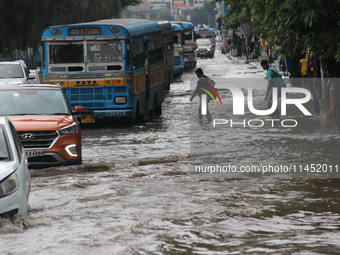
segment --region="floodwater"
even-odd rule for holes
[[[229,165],[237,167],[256,165],[274,165],[295,166],[298,170],[301,165],[320,164],[335,167],[339,162],[339,134],[331,120],[316,119],[311,116],[301,116],[298,111],[291,110],[288,117],[296,119],[299,123],[298,127],[284,128],[277,124],[258,128],[222,125],[215,126],[197,121],[198,98],[190,103],[190,78],[196,79],[192,69],[175,80],[165,100],[161,118],[130,127],[104,127],[93,129],[83,129],[83,165],[31,170],[32,182],[28,216],[0,219],[0,254],[268,254],[340,254],[340,180],[335,178],[325,178],[325,171],[315,176],[304,170],[302,179],[284,173],[253,175],[249,173],[211,173],[195,171],[195,165],[214,164]],[[256,79],[254,97],[257,106],[265,103],[263,97],[265,88],[264,71],[256,66],[228,59],[225,55],[216,54],[215,59],[199,59],[198,64],[210,78],[235,78]],[[231,119],[231,110],[209,104],[213,117]],[[235,121],[257,119],[253,124],[266,117],[255,117],[247,110],[244,117],[235,117]],[[228,98],[228,92],[221,90],[221,96]]]

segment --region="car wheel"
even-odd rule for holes
[[[76,164],[78,165],[82,165],[82,152],[80,151],[78,160]]]

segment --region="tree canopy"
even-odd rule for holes
[[[242,16],[246,18],[243,21],[251,22],[263,32],[273,44],[281,45],[286,48],[294,50],[299,49],[303,51],[309,49],[315,52],[320,56],[324,58],[335,58],[339,59],[340,55],[340,0],[268,0],[225,0],[228,5],[227,14],[225,17],[226,28],[234,28],[240,24]]]
[[[11,1],[0,0],[0,25],[1,29],[0,38],[0,52],[3,52],[5,47],[24,49],[31,47],[36,50],[41,40],[42,31],[46,28],[53,25],[59,25],[77,23],[109,18],[116,18],[120,17],[122,9],[128,6],[140,4],[141,0],[53,0],[46,0],[42,1],[34,0],[9,0]]]
[[[157,15],[157,19],[162,20],[167,20],[171,21],[173,20],[173,16],[171,14],[168,10],[160,10]]]

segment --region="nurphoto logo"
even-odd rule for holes
[[[214,101],[215,105],[217,105],[215,98],[209,90],[206,90],[209,89],[216,95],[216,96],[219,100],[222,107],[222,102],[220,97],[216,90],[211,86],[207,84],[203,84],[207,89],[201,88],[198,89],[200,89],[207,93],[205,94],[202,94],[202,115],[206,115],[207,113],[207,98],[207,94],[213,99],[212,100]]]
[[[313,115],[302,105],[311,99],[311,95],[310,91],[304,88],[292,87],[282,87],[281,90],[281,115],[286,116],[287,112],[287,105],[295,105],[304,115],[308,116]],[[230,91],[232,95],[233,105],[233,115],[245,115],[245,98],[241,88],[234,85],[223,84],[215,84],[215,88],[226,89]],[[250,112],[258,116],[263,116],[272,114],[278,106],[278,88],[273,87],[272,104],[271,108],[262,110],[255,109],[253,102],[253,89],[248,87],[247,91],[247,105]],[[207,94],[212,98],[217,106],[213,95],[207,90],[201,88],[206,94],[202,94],[201,103],[202,103],[201,112],[202,115],[207,115]],[[301,98],[287,98],[287,93],[300,93],[305,96]],[[219,100],[222,106],[222,100],[215,89],[208,85],[206,85],[209,89],[215,93]],[[225,124],[229,122],[222,119],[215,120],[214,121],[214,128],[216,124]],[[289,119],[296,123],[296,125],[289,125],[290,127],[298,125],[296,120]]]

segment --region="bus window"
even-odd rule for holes
[[[167,45],[167,50],[170,50],[168,51],[173,50],[173,43],[172,42],[168,42]]]
[[[176,44],[180,43],[179,40],[179,34],[173,34],[173,43]]]
[[[183,33],[183,37],[184,41],[195,41],[193,40],[192,31],[184,31]]]
[[[134,59],[134,65],[136,69],[140,69],[140,68],[144,67],[145,63],[145,60],[144,53],[139,53],[141,54],[136,54],[136,57]]]
[[[50,55],[50,64],[55,64],[76,63],[84,63],[84,48],[82,43],[75,44],[68,44],[70,43],[66,44],[50,45],[50,51],[49,49]]]
[[[131,45],[129,40],[126,40],[126,64],[127,66],[131,66],[132,62],[132,58]]]
[[[122,45],[121,41],[111,41],[107,42],[91,42],[87,43],[87,62],[90,63],[94,63],[113,62],[122,62],[123,53],[122,50]]]

